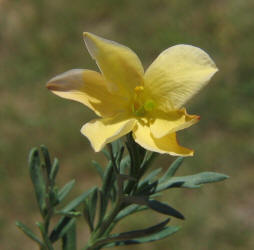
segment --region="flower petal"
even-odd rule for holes
[[[176,156],[192,156],[193,154],[193,150],[180,146],[177,141],[176,137],[176,133],[172,133],[160,138],[155,138],[152,134],[150,130],[150,127],[140,122],[138,122],[133,131],[133,136],[135,141],[143,147],[147,149],[147,150],[154,151],[160,153],[165,153]]]
[[[167,49],[160,54],[147,70],[145,74],[145,89],[147,89],[149,95],[159,104],[159,109],[166,110],[178,109],[185,103],[203,87],[205,86],[218,69],[217,68],[213,61],[206,52],[196,47],[189,45],[177,45]]]
[[[127,105],[121,97],[114,95],[107,90],[106,83],[105,79],[97,72],[89,70],[77,69],[73,69],[59,75],[53,78],[48,82],[46,86],[50,90],[55,94],[61,97],[77,101],[82,103],[87,106],[94,111],[97,115],[102,116],[111,116],[124,110],[124,105]]]
[[[173,111],[168,113],[164,113],[158,114],[158,115],[150,125],[151,132],[154,137],[156,138],[160,138],[172,133],[176,132],[176,131],[184,129],[191,126],[196,123],[200,120],[200,117],[196,115],[191,115],[187,114],[186,109],[180,109],[182,110]]]
[[[88,50],[92,58],[96,60],[98,66],[105,77],[108,81],[110,91],[114,93],[117,92],[124,96],[131,94],[134,88],[138,85],[143,85],[143,78],[144,72],[143,67],[138,57],[132,50],[127,47],[112,41],[108,40],[87,32],[84,32],[84,40],[86,44]]]
[[[130,132],[133,128],[137,120],[133,119],[129,119],[126,117],[122,117],[116,116],[112,118],[110,118],[96,119],[89,122],[84,125],[81,129],[81,133],[85,135],[89,140],[92,146],[96,152],[100,151],[106,144],[111,142],[125,135]]]

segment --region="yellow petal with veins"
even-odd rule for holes
[[[116,116],[111,118],[96,119],[89,122],[84,125],[81,129],[81,133],[85,135],[89,140],[93,148],[96,152],[100,151],[106,144],[118,139],[119,138],[125,135],[130,132],[133,128],[137,120],[133,119],[129,119],[126,117]]]
[[[141,123],[143,122],[138,122],[133,131],[133,137],[136,142],[148,150],[160,153],[165,153],[176,156],[192,156],[193,154],[193,150],[180,146],[177,141],[176,137],[176,133],[172,133],[160,138],[155,138],[152,134],[148,125]]]
[[[196,115],[191,115],[187,114],[185,109],[181,109],[181,110],[174,111],[166,113],[160,113],[153,119],[155,120],[151,122],[150,127],[152,135],[156,138],[161,138],[167,135],[186,128],[191,126],[196,123],[200,120],[200,117]]]
[[[181,107],[194,95],[203,87],[205,86],[218,69],[217,68],[213,61],[206,52],[196,47],[189,45],[177,45],[167,49],[160,54],[150,66],[145,73],[145,87],[147,94],[151,96],[151,98],[155,100],[158,105],[158,108],[165,111],[177,109]]]
[[[133,93],[135,86],[143,84],[143,78],[144,72],[143,67],[138,57],[132,50],[127,47],[112,41],[108,40],[87,32],[84,32],[84,40],[86,44],[88,50],[90,54],[96,61],[98,66],[105,77],[108,81],[110,91],[113,93],[118,93],[123,96],[128,97]]]
[[[118,96],[114,95],[107,90],[107,84],[105,80],[100,73],[93,71],[89,70],[77,69],[73,69],[59,75],[51,79],[47,84],[47,88],[57,95],[64,98],[74,100],[82,103],[87,106],[94,111],[97,115],[105,117],[106,116],[111,116],[117,113],[121,112],[126,109],[124,99]]]

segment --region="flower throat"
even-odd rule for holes
[[[146,99],[145,101],[144,94],[144,87],[142,86],[136,86],[134,89],[134,98],[133,102],[131,106],[132,113],[139,117],[146,116],[144,115],[148,112],[150,112],[155,109],[156,103],[151,99]]]

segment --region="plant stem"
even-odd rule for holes
[[[87,246],[83,249],[89,250],[96,249],[100,249],[100,247],[98,245],[99,242],[98,242],[100,238],[104,236],[105,232],[110,233],[108,232],[107,231],[109,227],[110,227],[118,213],[121,211],[123,202],[121,197],[120,196],[118,197],[113,209],[112,210],[105,219],[102,224],[100,228],[92,234],[91,238],[88,242]]]
[[[83,250],[98,250],[102,248],[103,244],[105,244],[105,240],[108,236],[116,224],[115,219],[119,212],[124,209],[127,205],[124,196],[124,194],[128,196],[133,192],[135,192],[136,187],[138,182],[144,173],[147,168],[141,173],[141,167],[144,160],[147,155],[146,151],[142,149],[142,153],[139,154],[140,149],[132,139],[131,135],[127,136],[129,149],[128,150],[130,155],[131,161],[131,165],[130,176],[136,181],[129,180],[127,185],[124,189],[123,184],[125,177],[119,173],[118,165],[116,161],[115,154],[114,156],[112,145],[108,143],[108,147],[110,155],[111,161],[113,165],[114,174],[116,175],[117,187],[117,195],[115,203],[113,205],[112,209],[109,213],[103,220],[100,226],[96,230],[92,232],[91,236],[87,244]],[[120,159],[123,158],[121,154]]]
[[[118,169],[116,164],[116,160],[113,153],[113,149],[111,144],[108,144],[108,146],[113,167],[116,178],[118,184],[117,197],[112,210],[111,211],[106,217],[103,221],[100,227],[92,233],[91,237],[86,246],[84,249],[88,250],[91,249],[100,249],[100,242],[99,244],[100,238],[101,238],[105,235],[109,234],[111,230],[108,230],[112,225],[117,214],[121,211],[123,203],[123,185],[122,180],[119,179],[119,169]]]
[[[119,174],[119,171],[116,165],[115,157],[114,157],[112,145],[110,144],[108,144],[108,148],[109,148],[110,155],[114,170],[115,174]]]
[[[96,233],[95,235],[98,237],[104,236],[103,235],[108,228],[110,226],[114,219],[117,215],[121,209],[122,205],[122,203],[121,199],[118,199],[118,200],[115,205],[113,209],[109,215],[107,216],[99,229]]]

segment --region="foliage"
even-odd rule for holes
[[[97,162],[93,162],[102,180],[102,185],[100,188],[95,186],[91,188],[63,206],[63,200],[69,193],[75,184],[75,180],[72,180],[67,183],[59,190],[56,184],[56,178],[59,168],[59,164],[56,158],[52,164],[47,148],[43,145],[40,149],[35,148],[31,150],[29,158],[29,170],[34,189],[37,202],[43,221],[36,223],[41,233],[41,239],[34,232],[21,222],[17,222],[17,226],[31,239],[38,244],[40,249],[45,249],[53,250],[55,241],[62,241],[62,249],[67,250],[73,250],[77,249],[76,238],[76,221],[82,214],[89,227],[91,235],[84,249],[99,249],[107,247],[146,243],[159,240],[169,236],[177,232],[180,228],[176,226],[167,226],[171,216],[180,219],[184,219],[184,216],[174,208],[167,204],[155,199],[163,191],[176,187],[181,188],[197,188],[202,184],[224,180],[228,177],[222,174],[210,172],[205,172],[189,176],[183,176],[173,177],[183,161],[182,156],[175,160],[162,177],[157,177],[160,169],[156,169],[147,174],[156,154],[147,151],[134,142],[131,135],[127,135],[126,147],[128,151],[124,157],[124,144],[119,140],[109,145],[109,151],[103,151],[108,160],[108,163],[105,169]],[[157,224],[144,229],[112,234],[111,232],[118,222],[130,215],[148,209],[169,216],[166,220]],[[61,216],[56,224],[50,230],[51,221],[54,216]],[[79,205],[83,205],[82,212],[78,210]]]

